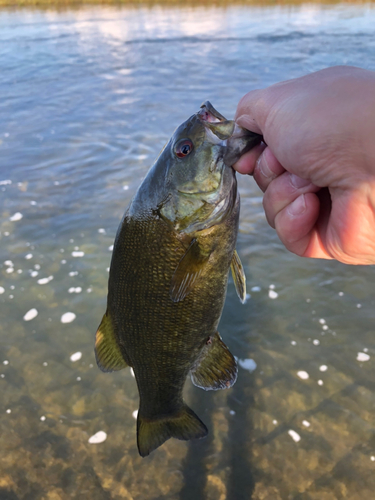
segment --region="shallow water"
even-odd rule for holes
[[[326,261],[304,260],[287,253],[264,218],[260,193],[251,178],[240,178],[242,205],[238,250],[246,270],[249,301],[241,306],[231,281],[219,331],[232,352],[240,359],[237,385],[227,391],[206,393],[186,383],[186,399],[210,429],[208,439],[187,443],[171,439],[145,460],[137,456],[134,413],[138,407],[138,393],[130,370],[105,375],[95,366],[93,338],[105,308],[107,279],[113,241],[120,218],[152,161],[176,127],[208,98],[221,113],[232,118],[239,98],[249,90],[336,64],[350,64],[375,69],[375,10],[370,4],[325,6],[309,4],[293,7],[118,8],[98,7],[65,12],[16,10],[0,12],[0,386],[0,499],[178,499],[185,500],[372,499],[375,491],[375,366],[373,267],[352,267]],[[102,443],[91,444],[89,438],[102,430],[108,436]]]

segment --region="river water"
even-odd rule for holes
[[[293,6],[89,7],[66,11],[0,10],[0,500],[67,499],[293,500],[372,499],[375,491],[375,404],[374,267],[351,267],[333,262],[301,259],[287,252],[265,220],[260,192],[250,177],[239,179],[242,204],[238,250],[247,273],[248,301],[240,305],[231,280],[219,331],[232,352],[239,358],[239,378],[232,390],[207,393],[186,383],[186,399],[210,429],[207,439],[188,443],[171,439],[146,459],[138,457],[134,413],[138,407],[138,392],[130,370],[105,375],[96,367],[93,349],[94,335],[105,308],[108,271],[115,232],[124,211],[148,169],[171,133],[207,99],[228,118],[233,117],[238,100],[248,91],[336,64],[352,64],[375,70],[375,10],[371,4],[305,4]],[[99,431],[105,440],[96,444],[88,441]]]

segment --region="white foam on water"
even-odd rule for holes
[[[38,276],[39,272],[38,274],[38,271],[31,271],[30,273],[31,277],[35,277]]]
[[[4,360],[3,363],[4,365],[8,365],[9,363],[9,361],[8,360]]]
[[[128,185],[124,185],[123,188],[124,190],[128,190],[129,188],[129,186]]]
[[[82,251],[74,251],[70,254],[74,257],[82,257],[86,254]]]
[[[273,422],[274,425],[277,425],[278,421],[277,423],[277,420],[274,419]]]
[[[37,309],[33,308],[32,308],[23,316],[24,321],[29,321],[35,318],[38,314],[38,313]]]
[[[76,352],[70,356],[70,360],[73,362],[75,362],[81,359],[82,357],[82,352],[78,351],[79,352]]]
[[[74,276],[78,275],[78,272],[76,271],[71,271],[70,273],[69,271],[69,276]]]
[[[40,418],[41,421],[45,421],[46,419],[46,418],[43,414]]]
[[[305,427],[310,427],[311,423],[306,420],[303,420],[302,423]]]
[[[109,251],[113,251],[114,245],[110,245],[108,248]]]
[[[357,359],[356,357],[357,361],[359,361],[364,362],[369,360],[370,358],[371,357],[367,354],[363,352],[358,352],[357,355]]]
[[[295,442],[299,442],[301,438],[299,434],[293,430],[289,429],[291,430],[288,430],[288,433]]]
[[[327,329],[328,331],[328,327],[326,324],[322,326],[322,330],[326,331]]]
[[[261,287],[257,286],[253,286],[251,289],[252,292],[259,292],[261,291]]]
[[[34,205],[33,206],[37,205],[37,202],[33,200],[31,202],[30,200],[30,205]]]
[[[327,371],[328,368],[327,365],[321,365],[319,368],[320,371],[323,372]]]
[[[91,436],[88,440],[89,443],[92,444],[99,444],[103,442],[107,439],[107,434],[103,431],[98,431],[97,433]]]
[[[12,181],[10,180],[2,180],[4,181],[0,181],[0,185],[8,185],[12,184]]]
[[[30,253],[26,255],[25,258],[26,259],[28,260],[32,258],[33,256],[34,255]]]
[[[242,368],[250,372],[250,373],[254,371],[257,367],[257,366],[256,362],[252,359],[238,359],[238,363],[241,367]]]
[[[233,410],[231,410],[229,411],[230,415],[234,415],[237,413]]]
[[[11,260],[8,260],[4,261],[4,263],[5,265],[10,267],[14,267],[14,265],[12,261]]]
[[[40,270],[41,266],[39,264],[35,264],[34,267],[34,269],[39,270]]]
[[[0,294],[2,294],[6,291],[5,290],[1,285],[0,287]]]
[[[319,380],[317,381],[318,385],[322,386],[324,384],[322,380]]]
[[[295,346],[296,344],[297,346],[297,342],[293,340],[291,341],[291,345]]]
[[[68,289],[68,293],[80,293],[82,292],[82,288],[80,287],[72,287]]]
[[[301,370],[302,371],[298,371],[297,374],[298,377],[304,380],[307,380],[309,378],[309,374],[305,371]]]
[[[43,362],[43,366],[46,366],[44,367],[48,366],[48,362]]]
[[[314,345],[319,345],[320,343],[320,341],[318,339],[314,339],[313,342]]]
[[[344,292],[340,291],[338,294],[339,296],[343,296],[344,294]]]
[[[11,412],[11,409],[7,409],[6,412],[8,414],[12,413]]]
[[[268,295],[270,299],[276,299],[278,297],[278,293],[271,289],[268,291]]]
[[[61,317],[61,322],[64,323],[70,323],[75,320],[76,316],[75,314],[71,312],[66,312],[68,313],[64,313]]]
[[[23,217],[22,213],[18,212],[17,212],[8,219],[11,221],[18,221],[22,219]]]
[[[98,231],[98,233],[102,234],[106,234],[106,230],[103,228],[99,228]]]
[[[274,288],[275,290],[275,285],[274,284],[270,284],[269,287],[269,289],[273,290]]]
[[[132,412],[132,416],[136,421],[138,414],[138,410],[136,410]]]
[[[7,274],[8,272],[9,274],[14,272],[14,268],[10,267],[9,266],[6,270]]]
[[[319,318],[319,323],[323,325],[324,324],[326,323],[326,320],[322,318],[320,320]]]
[[[76,379],[77,381],[81,381],[81,377],[79,375]]]
[[[49,276],[49,277],[39,279],[37,282],[38,284],[43,285],[49,283],[52,279],[53,281],[53,276]]]
[[[375,461],[375,456],[371,456],[370,460],[371,458],[371,461]]]

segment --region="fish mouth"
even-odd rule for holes
[[[200,111],[197,114],[202,121],[212,123],[217,123],[219,122],[226,121],[226,118],[217,111],[207,99],[200,107]]]
[[[228,120],[215,109],[209,101],[205,101],[201,106],[201,108],[197,115],[205,127],[206,133],[208,139],[215,144],[219,144],[226,145],[221,143],[231,137],[235,128],[235,124],[233,120]]]

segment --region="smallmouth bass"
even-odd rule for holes
[[[226,120],[207,100],[199,111],[178,127],[141,184],[121,222],[115,240],[109,276],[107,308],[96,334],[95,351],[98,366],[102,371],[109,372],[131,366],[134,371],[140,398],[137,422],[137,444],[140,455],[144,457],[172,437],[184,440],[204,437],[209,432],[203,422],[183,401],[182,392],[189,371],[194,385],[207,390],[230,388],[238,377],[236,361],[222,340],[217,330],[225,299],[229,268],[231,268],[238,296],[243,303],[246,295],[244,271],[235,248],[238,229],[240,203],[235,173],[231,166],[244,153],[261,142],[262,136],[239,128],[232,120]]]

